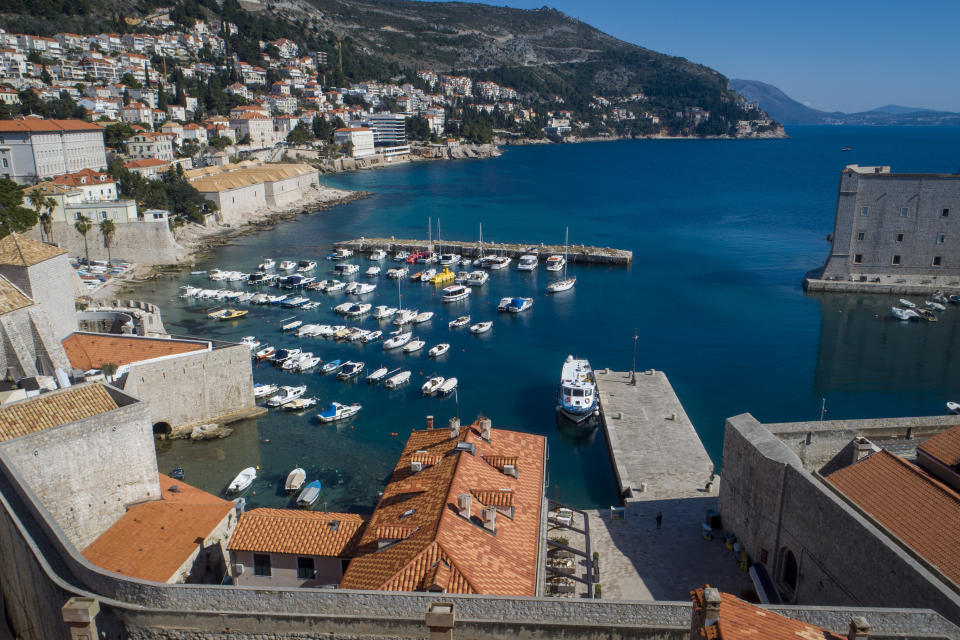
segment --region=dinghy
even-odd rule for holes
[[[434,358],[439,357],[445,354],[449,351],[450,347],[449,343],[440,343],[434,347],[429,350],[428,355]]]
[[[303,486],[306,476],[304,469],[298,467],[294,469],[289,473],[285,482],[285,491],[289,493],[297,491]]]
[[[440,376],[430,377],[422,386],[421,391],[422,395],[427,396],[433,395],[440,387],[446,379]]]
[[[322,486],[318,479],[307,484],[297,499],[297,506],[303,508],[311,506],[319,499]]]
[[[255,467],[247,467],[240,472],[230,484],[228,487],[228,492],[233,493],[241,492],[249,487],[257,477],[257,471]]]
[[[394,389],[408,382],[411,376],[411,371],[403,371],[396,374],[387,379],[384,386],[389,389]]]

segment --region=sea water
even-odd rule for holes
[[[477,240],[482,222],[484,241],[559,244],[568,226],[571,243],[633,250],[631,267],[570,265],[576,289],[549,298],[543,290],[554,274],[507,269],[490,272],[490,281],[464,302],[442,305],[437,287],[405,280],[399,285],[382,274],[396,263],[386,260],[368,302],[437,312],[434,320],[413,330],[428,346],[416,355],[281,333],[278,321],[291,315],[313,323],[345,324],[331,309],[348,296],[306,293],[324,305],[310,312],[251,305],[248,318],[227,323],[207,320],[204,303],[177,299],[178,285],[225,286],[190,275],[145,284],[136,296],[161,305],[169,332],[229,340],[252,334],[268,345],[299,346],[325,359],[363,359],[369,371],[382,365],[414,372],[410,385],[395,391],[357,381],[344,383],[318,373],[291,374],[264,363],[254,365],[254,381],[305,385],[321,406],[333,400],[364,405],[360,415],[332,426],[317,423],[315,409],[296,415],[274,410],[262,418],[237,423],[230,438],[207,442],[171,441],[157,444],[161,471],[184,466],[188,482],[217,493],[245,466],[258,465],[261,475],[246,496],[250,506],[293,506],[281,488],[286,474],[298,465],[324,484],[320,508],[370,510],[395,465],[407,435],[433,414],[440,429],[456,414],[464,424],[485,413],[497,426],[541,434],[549,440],[549,496],[579,507],[604,507],[616,502],[616,487],[602,430],[586,434],[556,427],[554,406],[561,365],[568,354],[588,358],[594,367],[626,371],[633,365],[636,331],[636,368],[665,371],[719,470],[725,417],[749,411],[762,422],[818,420],[825,401],[827,419],[940,414],[949,399],[960,399],[960,380],[951,356],[958,339],[960,308],[950,307],[936,324],[899,323],[888,317],[894,297],[804,294],[803,274],[822,264],[829,250],[840,170],[847,164],[890,165],[898,172],[956,172],[959,128],[795,127],[787,140],[661,140],[513,147],[496,159],[420,163],[320,178],[328,186],[371,191],[372,197],[243,236],[205,256],[195,268],[253,270],[264,257],[318,260],[317,279],[327,278],[334,263],[324,260],[334,241],[360,237],[427,238],[429,219],[434,237],[442,239]],[[443,399],[421,397],[420,386],[432,374],[459,378],[459,394]],[[447,320],[463,314],[495,322],[492,332],[480,336],[448,329]],[[502,296],[534,297],[534,308],[522,314],[497,313],[496,306]],[[429,359],[426,349],[443,341],[453,345],[446,357]],[[356,256],[360,282],[370,261]],[[352,324],[372,329],[378,324],[369,318]]]

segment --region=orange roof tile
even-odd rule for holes
[[[783,616],[755,605],[746,602],[728,593],[720,592],[721,600],[717,625],[698,628],[700,636],[712,640],[845,640],[847,636],[842,636],[804,622]],[[699,618],[704,605],[704,589],[698,589],[691,592],[693,604]]]
[[[925,441],[918,446],[918,450],[949,467],[957,467],[960,463],[960,426],[956,426]]]
[[[43,394],[0,407],[0,441],[12,439],[104,413],[118,408],[117,403],[102,384],[91,383]]]
[[[105,569],[139,579],[166,582],[176,578],[180,569],[201,548],[203,541],[211,535],[234,508],[233,503],[160,474],[161,499],[133,506],[115,523],[84,549],[83,554],[88,561]]]
[[[960,555],[957,551],[957,525],[960,521],[960,494],[911,463],[886,451],[880,451],[859,462],[826,476],[826,480],[896,537],[944,574],[956,584],[960,584]]]
[[[199,351],[205,351],[208,347],[207,343],[177,340],[114,335],[108,334],[73,333],[61,342],[72,366],[84,370],[100,368],[109,362],[120,366],[160,357],[184,354]]]
[[[362,517],[356,514],[281,509],[259,508],[247,512],[242,515],[228,546],[229,551],[244,551],[337,557],[348,556],[356,542],[364,521]],[[337,521],[336,527],[331,525]]]
[[[480,438],[478,425],[462,427],[459,436],[452,440],[446,428],[412,432],[340,585],[345,588],[414,591],[428,588],[432,580],[443,580],[446,592],[515,595],[535,595],[540,533],[545,442],[541,436],[493,428],[490,443]],[[481,513],[484,505],[479,498],[472,501],[469,520],[457,514],[457,496],[475,490],[494,503],[489,487],[508,489],[514,509],[513,518],[502,515],[496,520],[496,536],[482,528]],[[508,476],[486,462],[484,457],[509,458],[518,466],[518,478]],[[430,457],[435,463],[414,474],[410,462]],[[457,449],[458,443],[472,443],[477,453]],[[400,540],[380,548],[381,537]]]
[[[26,236],[15,233],[12,233],[0,239],[0,264],[11,266],[33,266],[47,260],[68,253],[64,249],[34,240]]]
[[[64,120],[33,118],[26,119],[0,120],[0,132],[7,133],[58,131],[66,131],[103,130],[99,125],[81,120]]]

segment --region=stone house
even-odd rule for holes
[[[67,252],[61,248],[39,242],[23,235],[12,233],[0,240],[0,274],[16,287],[31,304],[35,302],[46,317],[57,342],[76,331],[77,324],[74,300],[76,296],[76,277],[69,263]],[[25,302],[20,306],[27,306]]]

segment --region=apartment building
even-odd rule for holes
[[[127,144],[128,150],[128,157],[135,160],[142,159],[153,159],[170,161],[174,159],[172,134],[143,131],[130,138]]]
[[[334,133],[334,140],[336,144],[341,145],[352,143],[351,157],[356,158],[361,158],[375,154],[374,141],[374,131],[368,127],[349,127],[337,129]]]
[[[33,117],[19,119],[0,121],[0,176],[11,179],[22,184],[29,184],[38,180],[84,169],[102,170],[107,167],[102,126],[80,120],[49,120]]]

